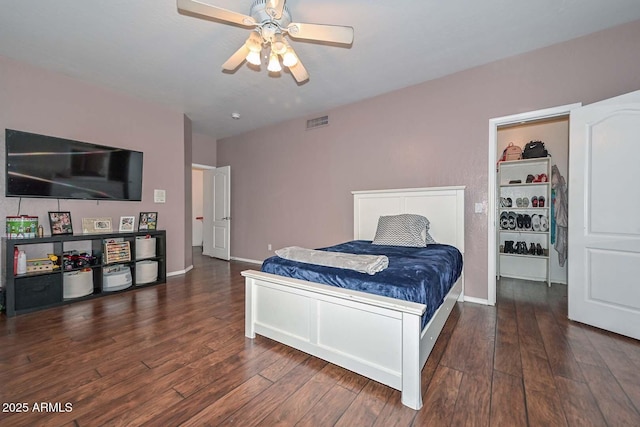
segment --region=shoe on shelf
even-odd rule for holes
[[[524,218],[523,214],[518,214],[517,217],[516,221],[518,230],[519,229],[523,229],[524,227]]]
[[[546,174],[545,175],[544,173],[539,176],[539,182],[548,182],[548,178]]]
[[[522,198],[517,198],[516,201],[516,206],[519,207],[523,207],[522,202],[523,204]]]
[[[501,213],[500,218],[500,227],[505,230],[509,228],[509,217],[508,212],[505,211]]]
[[[526,214],[525,213],[523,220],[524,229],[529,230],[533,229],[532,228],[532,220],[530,215]]]
[[[526,179],[526,183],[532,183],[534,181],[535,177],[534,175],[529,174]]]
[[[514,249],[514,241],[505,241],[504,249],[504,253],[508,253],[509,254],[513,253]]]
[[[512,207],[512,199],[508,197],[506,200],[506,207]]]
[[[505,245],[500,245],[499,248],[500,253],[504,253],[505,251]]]
[[[541,256],[545,253],[544,252],[540,244],[538,244],[540,243],[536,244],[536,255]]]
[[[532,215],[532,227],[533,231],[541,231],[541,228],[540,215]]]
[[[548,218],[544,215],[540,215],[540,231],[545,232],[547,232],[549,229],[549,225]]]
[[[533,196],[531,200],[532,207],[538,207],[538,198],[537,196]],[[502,202],[502,197],[501,199],[501,204]]]
[[[508,215],[509,222],[508,226],[510,230],[514,230],[516,229],[517,221],[517,214],[514,212],[509,210]]]
[[[538,200],[538,206],[541,207],[545,207],[545,198],[544,196],[540,196]]]
[[[522,198],[522,207],[526,208],[527,207],[529,206],[529,199],[527,197],[523,197],[525,198]]]
[[[536,245],[532,242],[529,249],[528,254],[533,255],[537,254],[536,253]]]

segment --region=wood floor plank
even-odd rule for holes
[[[436,372],[432,381],[424,396],[422,409],[416,416],[415,421],[416,425],[450,425],[453,415],[463,375],[462,372],[444,366],[440,366]]]
[[[376,427],[403,427],[412,426],[417,413],[413,410],[405,406],[401,402],[401,393],[394,390],[374,425]]]
[[[598,427],[607,425],[604,418],[598,407],[597,403],[586,383],[579,382],[569,379],[560,377],[556,379],[556,384],[558,391],[558,395],[564,411],[567,421],[570,426],[589,426]]]
[[[470,426],[478,427],[490,425],[491,391],[491,380],[483,376],[464,374],[460,387],[455,407],[451,426]]]
[[[272,412],[288,400],[290,396],[303,386],[315,375],[327,365],[327,362],[313,357],[308,357],[279,379],[270,387],[248,402],[229,417],[221,424],[226,425],[236,425],[246,427],[251,427],[257,425]]]
[[[536,317],[548,358],[549,364],[553,375],[573,379],[577,381],[584,381],[581,370],[572,349],[561,330],[559,328],[552,313],[548,311],[536,311]]]
[[[355,393],[341,386],[336,383],[327,393],[322,396],[318,401],[296,424],[296,426],[305,427],[332,426],[333,427],[356,397]]]
[[[264,426],[280,426],[293,425],[303,418],[306,414],[325,394],[329,392],[337,382],[343,376],[343,369],[331,364],[327,364],[322,370],[315,375],[306,383],[290,396],[289,399],[273,411],[257,425]]]
[[[392,394],[392,389],[375,381],[369,380],[364,387],[337,422],[335,427],[369,426],[373,426],[380,415],[384,407]]]
[[[555,389],[537,389],[530,387],[526,383],[525,388],[525,397],[526,401],[528,422],[531,427],[567,426],[567,420],[562,407],[558,393]]]
[[[493,378],[491,394],[491,403],[490,426],[501,427],[523,426],[527,425],[527,416],[522,379],[505,374],[495,370]]]
[[[585,364],[581,364],[582,369],[590,390],[596,401],[607,423],[614,426],[636,426],[640,425],[640,414],[622,388],[608,369]]]
[[[248,380],[205,408],[193,417],[181,424],[181,426],[188,427],[211,426],[217,425],[257,395],[272,385],[272,382],[259,375],[255,375]]]

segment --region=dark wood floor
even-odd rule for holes
[[[418,413],[400,404],[400,392],[259,336],[254,341],[244,337],[244,286],[239,271],[256,265],[212,260],[194,254],[195,269],[187,275],[173,278],[165,285],[141,289],[9,319],[0,317],[0,426],[192,425],[408,426],[413,425],[444,426],[591,426],[640,426],[640,342],[570,322],[566,318],[566,286],[556,285],[549,289],[542,283],[502,280],[496,308],[458,302],[423,372],[424,406]],[[27,404],[27,413],[13,413],[16,404]]]

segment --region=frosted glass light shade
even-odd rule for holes
[[[246,57],[246,60],[250,63],[254,65],[259,66],[261,65],[261,61],[260,52],[258,52],[250,50]]]
[[[283,69],[282,68],[276,54],[272,53],[270,56],[270,59],[267,68],[268,71],[273,72],[279,72]]]
[[[287,49],[286,53],[283,56],[283,64],[288,67],[291,67],[297,64],[298,60],[296,55],[295,54],[291,49]]]

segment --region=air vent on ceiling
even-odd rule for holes
[[[306,130],[314,129],[319,127],[326,126],[329,124],[329,120],[328,115],[312,119],[307,120],[306,126]]]

